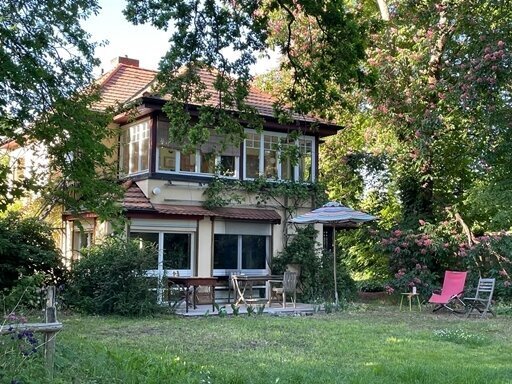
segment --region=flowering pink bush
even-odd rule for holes
[[[462,270],[471,272],[467,286],[476,285],[476,281],[479,276],[496,277],[497,281],[496,295],[505,298],[512,298],[512,236],[501,234],[490,236],[483,236],[476,239],[477,243],[471,246],[467,243],[467,239],[459,233],[454,223],[442,222],[436,225],[420,220],[420,227],[417,231],[396,229],[386,233],[381,233],[381,240],[378,245],[378,250],[385,253],[388,257],[390,271],[393,277],[386,289],[388,293],[392,293],[396,290],[403,292],[410,292],[414,286],[421,295],[429,297],[433,290],[441,286],[445,270]]]

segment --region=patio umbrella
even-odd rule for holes
[[[289,220],[290,223],[301,224],[310,224],[319,223],[328,225],[333,227],[333,249],[334,267],[333,271],[334,277],[335,300],[337,306],[339,302],[337,288],[336,261],[336,242],[335,238],[336,232],[336,228],[355,228],[362,223],[375,220],[378,218],[376,217],[344,206],[337,202],[329,202],[319,208]]]

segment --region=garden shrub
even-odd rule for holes
[[[356,281],[356,286],[358,291],[365,292],[384,292],[388,283],[388,280],[368,279],[366,280],[362,280]]]
[[[61,256],[52,237],[52,230],[49,225],[35,218],[23,218],[19,213],[10,213],[0,219],[0,290],[11,290],[18,282],[21,277],[31,276],[37,273],[44,275],[44,283],[50,284],[61,284],[64,273]]]
[[[503,233],[491,236],[482,236],[475,239],[476,244],[469,246],[465,236],[457,232],[454,223],[444,222],[435,225],[421,221],[418,231],[409,230],[403,231],[399,229],[383,234],[376,251],[383,252],[388,256],[390,272],[392,273],[392,279],[387,289],[390,294],[395,290],[406,292],[411,290],[414,285],[423,297],[429,297],[434,289],[440,288],[446,270],[465,271],[469,272],[465,287],[476,287],[479,277],[495,277],[497,282],[494,297],[499,299],[510,300],[512,296],[512,236]]]
[[[455,234],[449,223],[443,223],[436,225],[423,222],[417,231],[397,229],[382,235],[377,251],[386,253],[388,257],[390,271],[392,280],[387,288],[389,294],[396,290],[403,292],[408,292],[415,286],[420,294],[425,297],[430,296],[433,290],[439,287],[440,280],[447,269],[456,270],[465,270],[464,262],[458,254],[463,239]]]
[[[465,258],[468,269],[472,272],[471,277],[470,286],[476,287],[479,276],[496,279],[496,284],[493,298],[508,302],[512,301],[512,236],[505,233],[481,236],[476,239],[477,243],[465,251]]]
[[[45,280],[47,280],[47,276],[43,273],[36,272],[32,275],[22,276],[18,279],[15,285],[9,289],[4,289],[3,293],[0,295],[3,314],[8,314],[12,311],[17,311],[30,312],[36,309],[41,309],[45,305],[46,293],[44,289],[41,288],[45,286]]]
[[[137,241],[127,241],[123,239],[111,238],[101,244],[87,249],[82,257],[74,266],[70,274],[69,284],[65,290],[65,300],[69,307],[91,314],[145,315],[153,313],[158,308],[156,298],[157,279],[146,277],[146,271],[154,266],[156,258],[156,249],[151,244],[141,244]]]
[[[344,251],[343,260],[353,276],[358,280],[366,280],[364,281],[374,280],[379,282],[390,279],[388,256],[382,252],[375,252],[375,245],[380,240],[378,236],[379,232],[372,228],[366,226],[360,228],[340,231],[337,237],[339,244],[339,249]]]
[[[272,267],[273,273],[281,274],[285,271],[287,264],[299,264],[301,268],[299,281],[300,299],[306,302],[315,302],[321,300],[333,300],[334,296],[333,265],[332,253],[320,250],[316,241],[318,231],[311,226],[302,228],[298,228],[296,233],[292,239],[286,247],[274,257]],[[337,274],[338,292],[340,297],[350,298],[355,292],[355,285],[347,270],[346,266],[340,261],[340,255],[338,255]]]

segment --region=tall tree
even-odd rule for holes
[[[369,52],[369,64],[379,72],[378,86],[371,95],[372,111],[375,118],[393,128],[401,148],[396,154],[393,167],[406,215],[411,218],[420,217],[432,219],[441,215],[445,207],[457,204],[462,210],[465,196],[476,180],[490,171],[489,163],[503,147],[503,138],[510,130],[510,100],[511,66],[510,45],[512,41],[512,26],[507,20],[511,17],[512,9],[508,1],[469,1],[465,0],[419,1],[407,1],[389,2],[390,18],[386,28],[373,39],[375,45]]]
[[[322,171],[335,196],[349,201],[360,200],[378,179],[387,185],[377,184],[377,192],[386,189],[399,195],[405,221],[417,226],[418,218],[436,220],[443,218],[445,207],[455,206],[457,210],[483,223],[492,221],[494,226],[511,226],[512,212],[505,204],[511,194],[510,121],[511,62],[512,26],[508,21],[512,12],[510,1],[426,0],[378,1],[362,2],[355,5],[363,10],[358,14],[371,20],[384,18],[379,27],[373,28],[367,52],[367,73],[376,75],[372,86],[350,91],[339,96],[344,102],[333,112],[346,129],[324,145]],[[270,84],[280,80],[288,81],[286,75],[280,74],[265,83]]]
[[[359,65],[364,56],[365,27],[357,23],[355,15],[346,9],[343,0],[265,0],[261,1],[243,0],[182,0],[172,1],[150,0],[128,0],[125,16],[135,24],[150,23],[159,29],[173,29],[169,51],[160,63],[160,73],[158,77],[161,92],[170,95],[167,112],[171,121],[171,138],[196,145],[208,139],[208,129],[213,129],[234,141],[240,141],[244,135],[243,127],[232,118],[234,113],[258,127],[259,120],[250,119],[254,112],[246,103],[251,77],[250,68],[256,61],[258,56],[270,48],[276,49],[288,58],[286,65],[289,69],[293,80],[286,89],[286,101],[291,102],[299,113],[322,111],[321,107],[338,101],[339,89],[346,89],[365,77]],[[202,107],[199,122],[191,127],[182,103],[194,102],[210,100],[211,105]],[[205,88],[197,74],[197,68],[214,69],[215,82],[213,90]],[[186,76],[179,70],[186,67],[188,71]],[[282,105],[275,108],[282,111]]]
[[[98,11],[97,0],[50,0],[41,2],[33,0],[5,0],[0,3],[0,137],[1,143],[15,142],[21,146],[31,146],[40,152],[36,155],[49,159],[35,167],[29,177],[9,179],[8,163],[2,161],[0,167],[0,209],[4,209],[8,204],[29,191],[39,191],[53,202],[59,202],[74,210],[91,209],[108,215],[114,209],[104,196],[117,196],[118,188],[110,181],[107,161],[110,150],[104,142],[108,137],[107,125],[109,118],[107,114],[94,111],[94,104],[98,99],[98,94],[92,85],[92,69],[98,63],[94,56],[95,44],[89,41],[89,36],[81,27],[80,22]]]

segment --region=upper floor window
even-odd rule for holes
[[[240,152],[239,148],[231,145],[223,145],[221,138],[212,132],[208,142],[200,146],[190,153],[182,151],[181,146],[169,142],[169,123],[160,117],[157,123],[157,140],[158,144],[157,153],[157,161],[156,170],[159,172],[169,172],[194,173],[212,175],[217,173],[227,177],[238,177],[239,173],[239,164]]]
[[[288,180],[308,182],[314,181],[313,142],[313,137],[303,137],[290,142],[286,134],[270,133],[267,132],[260,134],[253,132],[248,132],[247,137],[244,143],[244,152],[245,156],[244,161],[244,178],[255,178],[261,176],[270,179]],[[293,146],[294,151],[288,150],[290,146]],[[297,158],[291,155],[294,152]]]
[[[145,172],[149,170],[149,119],[123,127],[122,128],[120,143],[120,171],[124,174],[131,174]]]
[[[275,180],[283,180],[305,182],[313,182],[315,178],[314,157],[314,137],[302,136],[297,139],[290,139],[286,134],[269,132],[257,133],[251,130],[247,130],[244,142],[244,158],[241,158],[240,146],[224,143],[223,137],[218,135],[212,129],[208,142],[202,145],[198,145],[192,152],[185,152],[182,145],[169,141],[169,123],[164,117],[157,117],[156,148],[152,148],[156,161],[155,168],[156,172],[208,175],[218,174],[222,176],[238,178],[243,169],[243,179],[253,179],[260,177]],[[150,147],[150,120],[147,119],[122,127],[120,142],[120,168],[122,174],[135,174],[149,171]]]

